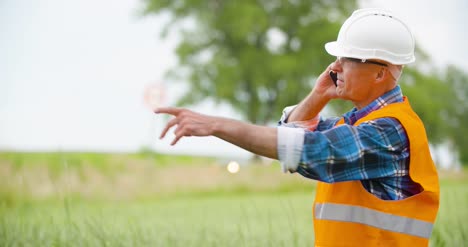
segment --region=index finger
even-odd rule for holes
[[[171,107],[162,107],[154,110],[154,113],[160,114],[158,113],[164,113],[172,115],[178,115],[182,110],[181,108]]]

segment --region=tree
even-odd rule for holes
[[[448,66],[440,72],[433,68],[430,72],[422,73],[423,69],[413,67],[405,69],[405,73],[401,80],[403,92],[409,97],[411,105],[423,121],[430,141],[434,144],[438,144],[444,142],[448,142],[454,147],[454,151],[460,153],[460,158],[463,164],[468,165],[468,153],[465,152],[468,150],[468,142],[465,137],[468,135],[468,126],[465,124],[468,119],[468,105],[466,102],[468,99],[468,87],[466,87],[468,80],[468,76],[459,69],[454,66]]]
[[[468,166],[468,139],[466,138],[468,135],[468,85],[468,75],[458,68],[452,65],[447,68],[444,76],[444,80],[448,89],[451,90],[451,94],[442,100],[453,102],[452,104],[442,112],[445,121],[449,127],[448,136],[449,140],[457,147],[462,163]]]
[[[323,47],[326,42],[334,40],[343,21],[356,7],[356,1],[332,1],[324,0],[310,1],[254,0],[222,1],[217,0],[146,0],[146,14],[159,14],[167,11],[172,14],[173,23],[189,19],[194,24],[182,30],[182,40],[176,49],[180,66],[171,74],[180,74],[182,68],[186,69],[190,83],[188,93],[180,100],[179,104],[192,104],[210,98],[218,102],[226,102],[241,113],[252,123],[263,124],[277,118],[284,106],[295,104],[310,91],[313,80],[334,58],[323,52]]]
[[[226,102],[241,113],[252,123],[263,124],[276,119],[285,106],[295,104],[309,93],[313,85],[314,80],[335,58],[324,52],[324,43],[335,40],[342,23],[357,6],[357,1],[335,1],[321,0],[309,1],[287,0],[243,0],[233,1],[211,0],[145,0],[145,15],[168,13],[173,18],[162,34],[166,34],[173,25],[189,20],[190,25],[179,29],[182,39],[176,50],[180,65],[169,74],[180,75],[190,82],[188,93],[181,98],[179,104],[184,105],[197,103],[206,99],[212,99],[218,102]],[[430,141],[435,144],[448,140],[455,145],[464,163],[468,165],[468,153],[462,152],[468,149],[468,142],[465,137],[468,133],[468,104],[465,103],[468,98],[468,76],[455,67],[450,66],[442,73],[438,73],[432,67],[429,56],[419,49],[417,51],[418,63],[407,67],[400,81],[404,92],[408,96],[413,107],[425,123]],[[334,101],[331,105],[334,110],[340,113],[350,109],[351,104],[341,101]]]

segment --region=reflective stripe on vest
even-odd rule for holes
[[[431,222],[424,221],[382,212],[358,206],[353,206],[341,204],[329,203],[317,203],[315,206],[315,218],[318,220],[323,220],[340,221],[358,223],[367,225],[381,229],[415,236],[425,238],[430,238],[433,226]]]

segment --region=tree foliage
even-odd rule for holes
[[[210,98],[218,102],[226,102],[245,116],[250,122],[262,124],[277,118],[284,106],[294,104],[310,90],[313,80],[334,58],[323,52],[323,45],[327,42],[335,39],[342,22],[356,6],[355,1],[338,1],[318,0],[314,1],[252,0],[223,1],[218,0],[148,0],[146,12],[150,14],[157,14],[167,11],[172,14],[174,22],[188,20],[193,23],[182,31],[182,40],[177,49],[179,66],[174,74],[180,74],[181,68],[187,68],[190,85],[188,92],[181,100],[180,104],[191,104]]]
[[[468,165],[468,122],[468,75],[460,69],[454,66],[450,66],[445,70],[444,80],[447,88],[445,91],[449,90],[451,93],[447,94],[443,100],[453,102],[447,106],[449,107],[440,112],[445,121],[445,123],[448,127],[447,136],[458,150],[462,163]]]
[[[145,15],[169,13],[171,17],[171,24],[166,27],[165,33],[177,23],[189,23],[177,27],[182,37],[176,51],[180,64],[172,70],[172,75],[182,75],[182,79],[188,81],[189,89],[178,103],[183,105],[197,103],[207,99],[228,103],[251,122],[261,124],[277,119],[284,106],[296,104],[309,93],[316,78],[334,58],[328,55],[323,48],[325,43],[336,39],[340,27],[343,22],[357,6],[357,1],[337,1],[319,0],[309,1],[287,0],[240,0],[234,1],[212,0],[145,0]],[[408,96],[413,107],[425,123],[430,141],[436,143],[448,140],[456,146],[464,163],[468,164],[468,153],[462,152],[468,149],[468,142],[464,136],[468,135],[468,105],[467,75],[458,68],[451,66],[439,74],[433,70],[426,72],[430,66],[429,57],[422,50],[417,50],[419,67],[409,66],[400,79],[404,94]],[[339,113],[350,109],[351,105],[336,100],[331,106]]]
[[[468,133],[468,126],[465,124],[468,119],[468,87],[466,87],[468,80],[468,75],[461,70],[454,66],[449,66],[440,72],[433,67],[429,72],[423,72],[424,69],[411,67],[406,69],[400,81],[404,94],[408,97],[413,108],[418,114],[423,121],[430,141],[434,144],[448,142],[460,156],[461,160],[464,164],[468,164],[468,153],[465,152],[468,148],[468,142],[465,137]]]

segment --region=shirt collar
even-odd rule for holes
[[[354,108],[350,111],[344,114],[343,117],[347,124],[353,124],[360,119],[366,116],[370,113],[392,103],[403,102],[403,95],[400,86],[397,85],[395,88],[387,92],[369,104],[365,107],[359,110],[356,108]]]

